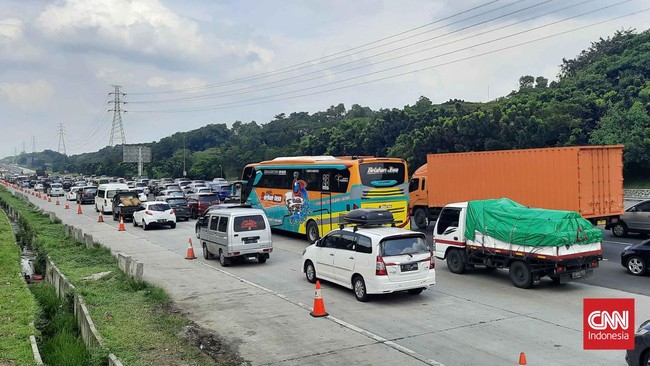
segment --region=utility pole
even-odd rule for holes
[[[122,105],[127,103],[120,99],[127,94],[120,92],[120,86],[116,85],[112,85],[115,91],[108,94],[114,96],[114,100],[108,102],[113,104],[113,109],[108,110],[113,112],[113,119],[112,126],[109,143],[109,146],[116,146],[115,139],[121,139],[121,145],[127,144],[126,143],[125,135],[122,120],[122,113],[127,113],[122,107]]]
[[[185,156],[185,133],[183,136],[183,177],[186,177],[187,174],[186,173]]]
[[[63,150],[62,154],[66,156],[65,137],[64,139],[65,133],[64,123],[59,123],[57,130],[57,133],[59,137],[58,148],[57,150],[60,154]]]
[[[26,148],[25,145],[26,147],[25,141],[22,141],[22,153],[24,154],[26,152]]]

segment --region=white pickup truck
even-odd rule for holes
[[[437,219],[433,234],[436,258],[445,259],[450,272],[459,274],[476,265],[484,266],[491,269],[508,268],[511,281],[516,287],[527,288],[539,283],[541,277],[548,276],[555,282],[561,284],[577,279],[590,277],[602,258],[602,232],[588,221],[575,212],[528,208],[506,198],[500,199],[473,201],[450,204],[444,207]]]

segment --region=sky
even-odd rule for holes
[[[411,106],[423,95],[438,104],[451,99],[483,102],[507,95],[518,87],[519,76],[530,75],[556,80],[562,58],[573,58],[593,42],[624,29],[646,30],[650,4],[647,0],[243,0],[0,0],[0,158],[24,151],[63,150],[61,135],[68,155],[96,151],[109,145],[112,131],[114,144],[122,143],[121,130],[113,131],[114,119],[121,116],[126,144],[149,143],[181,131],[189,131],[214,122],[231,125],[236,121],[266,123],[283,113],[323,111],[342,102],[348,109],[355,104],[375,109]],[[120,108],[127,112],[116,115],[115,85],[119,85]]]

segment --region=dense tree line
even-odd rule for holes
[[[189,178],[211,178],[221,175],[221,168],[228,179],[236,177],[246,163],[260,161],[280,156],[309,155],[360,155],[393,156],[406,158],[412,172],[426,161],[426,153],[456,152],[598,144],[625,144],[624,167],[627,178],[649,178],[650,148],[650,32],[619,31],[611,37],[594,42],[574,59],[563,59],[558,80],[550,82],[545,78],[528,75],[519,78],[519,89],[488,103],[473,103],[457,100],[435,105],[424,96],[410,106],[375,111],[355,104],[348,109],[340,104],[318,113],[299,112],[276,115],[274,119],[264,124],[237,121],[229,128],[224,124],[210,124],[193,131],[176,133],[151,144],[154,162],[145,166],[149,177],[182,176],[184,159]],[[121,163],[121,149],[107,147],[97,152],[68,157],[49,151],[38,154],[34,164],[52,163],[52,170],[120,176],[135,175],[135,163]],[[21,163],[30,164],[30,155],[20,156]]]

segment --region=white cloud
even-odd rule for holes
[[[67,0],[62,4],[48,6],[37,19],[37,25],[46,35],[57,41],[77,46],[94,47],[113,52],[117,50],[133,52],[145,55],[156,55],[160,54],[201,57],[205,54],[206,45],[196,23],[178,16],[157,0]]]
[[[169,81],[165,78],[161,76],[155,76],[148,79],[146,84],[151,87],[156,88],[170,88],[175,90],[186,89],[201,87],[205,86],[207,83],[203,80],[196,78],[190,78],[182,80],[174,81]]]
[[[22,83],[18,82],[14,83],[0,83],[0,96],[11,104],[25,108],[32,108],[35,106],[46,104],[51,98],[55,91],[51,84],[45,80],[40,79],[30,83]]]
[[[14,18],[6,18],[4,19],[0,19],[0,61],[19,62],[31,62],[36,60],[40,57],[41,52],[31,45],[24,37],[24,24],[22,20]]]
[[[0,41],[7,41],[5,40],[13,41],[22,38],[23,34],[23,23],[21,20],[13,18],[0,19]]]

